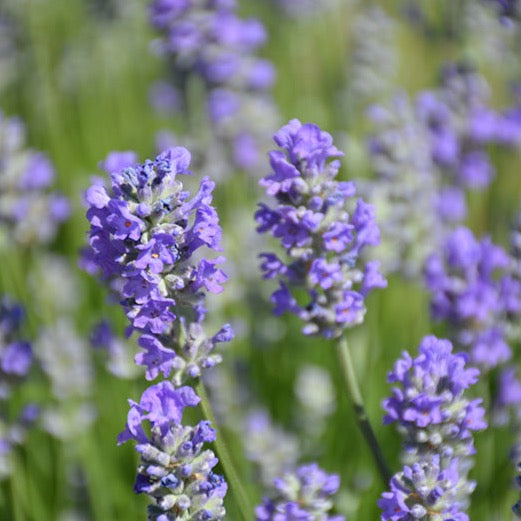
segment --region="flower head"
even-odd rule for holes
[[[477,382],[479,373],[478,369],[466,367],[467,355],[463,353],[453,354],[451,342],[431,336],[423,338],[419,348],[420,353],[414,360],[406,351],[396,363],[393,371],[389,372],[388,381],[397,385],[393,390],[391,397],[382,402],[386,413],[384,423],[396,423],[405,436],[404,442],[406,451],[411,453],[413,458],[418,454],[434,453],[464,456],[474,453],[472,431],[484,429],[486,424],[483,418],[484,410],[481,405],[481,399],[469,400],[462,394],[473,384]]]
[[[91,224],[90,238],[89,265],[95,265],[119,296],[133,328],[143,335],[139,342],[144,351],[136,356],[136,363],[147,366],[147,377],[152,380],[161,372],[166,377],[171,376],[179,384],[186,378],[199,376],[203,368],[212,366],[220,361],[220,357],[210,353],[216,343],[230,340],[233,335],[230,326],[224,326],[225,333],[220,332],[209,339],[203,332],[201,323],[205,315],[204,302],[205,292],[220,293],[227,277],[218,266],[225,258],[195,260],[195,253],[204,247],[220,252],[221,230],[217,213],[211,203],[214,184],[208,177],[203,178],[198,191],[191,199],[178,176],[189,174],[190,154],[185,148],[177,147],[164,152],[154,160],[117,170],[115,167],[129,160],[129,153],[111,159],[110,164],[115,165],[110,173],[111,187],[96,183],[87,190],[86,199],[89,206],[87,216]]]
[[[330,515],[329,511],[333,505],[331,497],[338,489],[340,482],[338,476],[333,474],[329,475],[316,464],[301,465],[294,471],[286,473],[281,477],[274,480],[273,495],[272,499],[264,498],[263,504],[256,508],[256,521],[343,521],[345,517],[338,515]]]
[[[132,439],[137,442],[136,450],[140,455],[140,462],[134,488],[135,493],[146,493],[155,501],[148,508],[149,519],[160,521],[175,519],[182,519],[198,521],[223,519],[224,514],[223,499],[227,490],[227,485],[222,476],[216,474],[211,470],[219,462],[211,450],[203,450],[205,443],[214,441],[215,433],[208,421],[202,421],[194,427],[181,425],[184,407],[193,407],[199,403],[200,399],[190,387],[180,387],[176,389],[171,382],[164,381],[145,390],[138,404],[131,399],[126,428],[118,437],[118,444]],[[148,423],[150,434],[146,434],[143,423]]]
[[[150,7],[151,24],[162,34],[157,44],[158,51],[171,61],[180,79],[192,75],[201,79],[205,89],[208,118],[215,136],[227,145],[229,159],[239,168],[249,170],[258,166],[263,149],[268,139],[268,130],[277,118],[275,107],[270,92],[275,79],[275,70],[270,62],[254,54],[266,42],[266,31],[260,21],[254,18],[243,19],[238,16],[235,2],[231,0],[212,0],[176,1],[154,0]],[[188,88],[184,79],[179,86],[182,90]]]
[[[503,317],[505,305],[509,302],[503,298],[504,284],[501,280],[509,263],[507,254],[487,238],[477,241],[470,230],[460,227],[447,237],[442,252],[430,255],[425,266],[425,279],[431,294],[431,313],[436,320],[446,320],[453,327],[455,340],[469,351],[473,362],[487,368],[494,367],[510,358],[511,352],[506,342]]]
[[[18,118],[7,118],[0,110],[0,219],[7,234],[19,244],[25,246],[35,243],[48,243],[54,239],[58,226],[69,216],[70,210],[68,200],[58,193],[50,190],[55,174],[53,165],[45,154],[27,148],[24,124]]]
[[[403,471],[394,475],[391,480],[389,492],[384,492],[378,502],[378,506],[382,509],[381,521],[427,521],[431,519],[436,519],[442,521],[468,521],[468,516],[463,510],[464,506],[458,499],[461,493],[458,487],[462,485],[458,473],[458,460],[454,458],[448,467],[442,469],[439,456],[433,456],[429,459],[404,467]]]
[[[290,310],[306,322],[304,329],[305,334],[322,334],[328,337],[336,337],[347,327],[360,323],[365,313],[364,298],[374,287],[386,287],[386,280],[378,273],[378,261],[361,267],[359,258],[365,247],[379,244],[379,232],[375,219],[373,207],[361,199],[353,200],[356,190],[353,182],[335,182],[340,164],[337,158],[343,155],[334,145],[330,135],[312,123],[302,124],[295,118],[276,133],[273,140],[283,149],[270,152],[271,174],[261,180],[267,194],[276,200],[273,208],[262,203],[255,216],[260,233],[269,232],[279,240],[289,259],[287,264],[271,253],[261,254],[265,260],[262,266],[265,278],[279,278],[280,288],[271,295],[276,315]],[[300,303],[292,291],[302,287],[308,296]]]

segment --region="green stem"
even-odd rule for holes
[[[201,405],[204,415],[211,423],[216,432],[215,446],[229,485],[234,494],[235,499],[241,513],[244,521],[248,521],[252,518],[254,510],[247,493],[239,477],[221,432],[215,418],[203,384],[200,379],[195,386],[196,392],[201,399]]]
[[[371,425],[363,403],[363,399],[361,393],[354,368],[348,343],[346,338],[342,335],[337,344],[337,349],[340,363],[347,391],[355,413],[355,417],[359,427],[370,449],[379,472],[386,486],[388,486],[391,476],[388,467]]]

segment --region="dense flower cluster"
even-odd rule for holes
[[[274,495],[270,498],[264,498],[262,505],[256,508],[256,521],[289,521],[297,519],[303,521],[343,521],[344,517],[340,515],[330,515],[329,511],[333,505],[331,497],[338,489],[340,483],[338,475],[332,474],[327,474],[315,464],[301,466],[294,471],[288,472],[282,477],[274,480]]]
[[[373,288],[386,286],[386,281],[378,271],[379,261],[368,262],[363,268],[359,267],[361,254],[365,247],[379,244],[379,231],[375,221],[374,209],[360,198],[354,203],[355,183],[334,181],[340,165],[339,160],[328,161],[343,155],[333,144],[331,136],[312,123],[302,125],[296,118],[278,131],[273,139],[283,150],[270,151],[271,174],[261,180],[267,194],[275,199],[277,206],[271,207],[262,202],[255,216],[259,233],[269,232],[280,241],[289,258],[287,265],[274,253],[264,253],[262,268],[265,279],[280,278],[280,288],[272,294],[276,315],[289,311],[300,317],[306,324],[303,330],[305,334],[322,334],[327,337],[338,337],[345,328],[362,322],[365,312],[364,298]],[[290,289],[303,288],[307,294],[306,302],[300,303]]]
[[[512,145],[519,144],[521,140],[521,126],[519,120],[508,115],[503,115],[489,107],[489,88],[485,79],[472,69],[463,64],[446,64],[442,72],[442,86],[438,91],[422,93],[418,99],[418,115],[429,130],[432,156],[440,171],[444,183],[453,190],[469,188],[482,189],[487,187],[494,174],[491,162],[485,148],[488,144],[499,144]],[[448,204],[443,210],[450,212]],[[445,217],[443,212],[440,217]]]
[[[198,193],[191,199],[176,176],[189,173],[190,154],[186,149],[179,147],[165,152],[152,161],[119,170],[111,170],[111,188],[96,183],[86,192],[86,199],[90,207],[87,213],[91,226],[87,265],[97,267],[113,287],[120,298],[133,328],[142,333],[139,344],[145,351],[136,356],[136,362],[147,367],[147,378],[154,379],[160,372],[179,384],[186,378],[199,376],[202,368],[214,365],[220,361],[220,356],[212,353],[216,343],[229,341],[234,334],[228,324],[212,337],[205,336],[201,324],[206,312],[203,306],[205,291],[219,293],[227,277],[217,266],[225,260],[222,256],[212,259],[202,258],[194,265],[194,252],[203,246],[220,251],[221,230],[217,214],[211,203],[214,184],[208,177],[202,179]]]
[[[460,493],[458,489],[460,481],[458,471],[458,459],[453,459],[448,467],[442,469],[439,456],[436,455],[429,459],[407,466],[392,478],[389,492],[384,492],[378,502],[378,506],[382,509],[381,521],[428,521],[432,520],[447,521],[468,521],[468,515],[463,511],[464,507],[458,500]]]
[[[230,144],[234,163],[241,168],[249,169],[257,166],[263,146],[267,141],[267,129],[271,128],[276,118],[274,105],[269,92],[275,78],[274,68],[269,61],[256,57],[255,53],[266,41],[266,31],[258,19],[242,19],[237,15],[235,0],[197,0],[190,2],[179,0],[153,0],[150,6],[151,23],[163,34],[158,51],[173,60],[174,67],[178,72],[176,79],[181,81],[180,90],[187,91],[188,75],[194,74],[202,79],[207,92],[207,112],[216,134]]]
[[[204,443],[215,440],[215,434],[208,422],[202,421],[194,427],[181,425],[184,407],[195,407],[201,401],[190,387],[175,388],[170,382],[164,381],[148,388],[143,394],[139,403],[129,400],[130,406],[126,428],[118,437],[118,443],[134,440],[141,459],[134,487],[135,493],[145,493],[152,497],[155,503],[148,507],[148,519],[160,521],[206,521],[223,519],[225,512],[222,502],[227,490],[227,484],[221,476],[211,471],[218,461],[212,450],[203,450]],[[146,422],[150,427],[150,434],[146,433],[143,426]]]
[[[141,333],[137,343],[144,350],[135,355],[135,363],[146,367],[146,378],[152,380],[160,376],[172,379],[149,387],[143,394],[139,403],[130,400],[127,427],[117,438],[120,443],[133,439],[142,458],[133,490],[150,495],[155,502],[148,507],[148,519],[160,521],[223,519],[225,512],[222,501],[228,487],[223,478],[211,471],[218,461],[212,451],[202,450],[204,442],[212,442],[216,435],[208,422],[203,421],[193,428],[181,425],[184,406],[196,406],[201,400],[190,387],[179,387],[186,379],[200,377],[202,369],[215,365],[221,357],[213,353],[216,343],[229,341],[234,334],[228,324],[212,337],[207,337],[202,327],[205,291],[219,293],[227,277],[216,265],[225,261],[223,257],[196,260],[196,253],[203,245],[219,252],[221,233],[217,213],[211,204],[214,185],[207,177],[202,179],[198,193],[192,199],[176,176],[189,173],[190,154],[185,148],[177,147],[166,151],[150,162],[129,166],[135,158],[132,152],[110,154],[101,166],[110,173],[111,185],[108,189],[101,183],[93,184],[84,197],[89,205],[87,216],[91,224],[90,247],[83,262],[90,271],[99,271],[119,297],[133,328]],[[110,331],[103,325],[98,327],[92,339],[96,345],[109,347],[115,343]],[[142,425],[146,420],[150,426],[144,429]]]
[[[471,400],[464,397],[464,392],[473,384],[477,382],[479,373],[478,369],[465,367],[468,356],[464,353],[452,354],[452,344],[447,340],[440,340],[433,336],[424,337],[419,349],[420,355],[413,359],[405,351],[388,376],[389,382],[400,386],[393,388],[392,396],[384,401],[383,405],[386,412],[384,423],[397,423],[399,429],[404,435],[406,459],[410,460],[431,452],[454,456],[467,456],[474,453],[472,431],[484,429],[487,425],[483,419],[484,411],[481,405],[481,399]]]
[[[58,193],[49,191],[55,175],[53,165],[45,154],[27,148],[24,124],[19,119],[6,117],[0,110],[0,221],[3,225],[2,230],[9,238],[24,246],[28,246],[34,243],[48,243],[55,237],[57,226],[69,216],[70,209],[67,199]]]
[[[27,429],[37,418],[39,414],[39,408],[33,404],[26,405],[14,420],[8,415],[6,405],[16,389],[27,375],[32,365],[33,359],[32,346],[27,342],[20,339],[20,330],[25,313],[23,307],[4,296],[0,302],[0,405],[2,409],[0,416],[0,479],[10,476],[11,470],[10,454],[13,447],[22,443]]]
[[[467,214],[466,191],[470,189],[483,189],[488,186],[494,174],[487,148],[489,144],[517,146],[521,143],[521,117],[516,109],[501,113],[489,107],[489,88],[484,78],[471,69],[461,65],[449,64],[443,69],[441,89],[421,92],[412,108],[403,95],[396,97],[390,105],[371,107],[369,114],[375,126],[375,131],[369,142],[368,148],[375,179],[363,184],[363,195],[378,206],[382,233],[384,270],[399,271],[408,277],[418,275],[428,254],[437,250],[448,233],[464,220]]]
[[[432,335],[424,338],[419,348],[420,354],[413,360],[406,351],[396,363],[393,371],[389,372],[388,381],[399,385],[393,388],[391,397],[382,402],[386,413],[384,423],[396,423],[404,438],[404,449],[403,458],[406,464],[413,465],[412,470],[407,468],[391,483],[392,495],[382,496],[387,500],[396,501],[400,482],[416,470],[428,470],[429,478],[420,474],[420,481],[427,479],[432,483],[431,491],[440,474],[450,473],[454,482],[451,487],[449,506],[455,497],[463,506],[476,484],[467,479],[467,474],[472,464],[470,457],[475,452],[472,433],[487,427],[480,399],[470,400],[464,396],[464,392],[477,381],[479,373],[478,369],[465,367],[468,358],[465,353],[452,354],[452,344],[447,340],[440,340]],[[384,517],[384,519],[417,519],[413,517]],[[413,487],[411,482],[406,487]]]
[[[470,230],[461,226],[446,238],[442,251],[431,255],[425,264],[425,281],[431,293],[431,313],[436,320],[445,320],[453,327],[455,341],[469,351],[473,362],[488,369],[510,359],[511,351],[505,339],[505,330],[503,317],[506,303],[510,302],[505,294],[514,289],[505,278],[504,270],[509,266],[509,260],[507,254],[487,238],[477,241]]]

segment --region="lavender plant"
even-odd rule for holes
[[[517,144],[520,138],[519,124],[506,118],[489,106],[490,89],[484,77],[470,67],[463,64],[447,63],[442,71],[442,86],[438,92],[423,92],[418,99],[418,115],[429,130],[433,160],[440,170],[443,184],[463,190],[467,188],[478,189],[486,189],[494,174],[492,165],[485,148],[486,144]],[[446,205],[440,213],[440,218],[450,217],[450,206]]]
[[[383,494],[379,504],[383,511],[382,519],[391,520],[431,519],[431,515],[439,515],[441,519],[469,519],[464,512],[476,483],[468,479],[468,472],[472,465],[471,457],[475,452],[472,433],[487,427],[480,399],[470,400],[463,395],[471,385],[477,382],[479,373],[478,369],[466,367],[468,356],[463,353],[453,354],[451,342],[430,336],[423,339],[419,347],[420,354],[414,359],[405,351],[388,376],[388,381],[399,385],[393,388],[391,397],[382,402],[386,413],[384,423],[396,423],[404,438],[403,460],[407,466],[390,480],[391,491]]]
[[[384,262],[384,271],[393,272],[398,271],[407,277],[418,277],[429,254],[443,247],[443,241],[468,215],[466,191],[473,189],[483,190],[489,185],[494,173],[487,146],[491,144],[516,147],[521,137],[520,118],[512,110],[502,113],[490,107],[488,85],[484,78],[471,68],[456,64],[447,64],[443,71],[442,87],[434,91],[424,91],[418,95],[414,109],[403,95],[397,96],[391,104],[371,106],[369,115],[376,128],[368,143],[369,156],[375,179],[361,184],[363,195],[381,209],[379,223],[382,230],[383,245],[379,252]]]
[[[39,409],[35,403],[26,404],[14,419],[9,413],[8,405],[14,394],[26,378],[31,368],[33,361],[32,345],[21,337],[21,328],[25,315],[24,308],[7,297],[3,295],[0,305],[0,479],[5,479],[11,474],[12,470],[11,454],[14,447],[23,443],[27,430],[39,416]]]
[[[361,255],[366,247],[378,244],[379,234],[373,207],[360,199],[354,201],[356,190],[354,183],[334,181],[341,163],[336,158],[344,155],[333,145],[331,136],[315,125],[308,123],[303,125],[295,119],[275,133],[274,140],[283,150],[272,150],[269,155],[272,173],[260,181],[267,194],[276,200],[273,208],[262,202],[255,215],[258,233],[269,233],[280,240],[289,260],[285,264],[276,254],[264,252],[262,268],[265,279],[279,278],[280,288],[272,294],[275,315],[289,311],[304,320],[303,334],[320,334],[328,338],[338,338],[346,328],[362,323],[366,309],[363,301],[372,289],[386,287],[386,281],[378,271],[379,261],[370,261],[361,269]],[[307,296],[299,302],[294,293],[301,287]]]
[[[234,335],[228,324],[212,337],[207,337],[202,326],[206,311],[204,304],[205,290],[219,294],[227,277],[217,266],[225,260],[222,256],[212,259],[200,258],[196,264],[194,253],[203,246],[220,251],[221,233],[217,213],[211,204],[214,183],[203,177],[198,193],[191,199],[176,176],[189,173],[190,153],[180,146],[165,152],[154,160],[110,172],[111,188],[96,183],[87,191],[86,199],[90,206],[87,216],[91,223],[90,250],[86,252],[85,266],[97,266],[100,273],[120,298],[131,324],[129,331],[137,330],[140,335],[138,343],[145,350],[136,355],[135,362],[146,367],[146,379],[153,380],[160,375],[171,380],[161,382],[145,391],[139,404],[132,402],[126,429],[119,437],[120,443],[132,438],[139,442],[135,449],[143,455],[134,491],[147,493],[155,501],[149,509],[149,518],[161,521],[172,519],[221,519],[224,515],[222,502],[227,486],[223,479],[210,471],[218,461],[211,452],[200,452],[204,441],[216,441],[222,462],[231,481],[244,517],[248,516],[248,501],[222,440],[216,439],[207,421],[191,428],[181,426],[183,405],[195,406],[200,400],[205,415],[215,424],[202,382],[196,383],[198,395],[189,387],[178,387],[187,380],[198,378],[203,370],[220,362],[220,356],[212,353],[216,343],[229,341]],[[145,418],[151,422],[151,438],[146,437],[140,424]]]
[[[445,241],[442,252],[431,255],[425,264],[425,278],[427,286],[431,292],[431,313],[436,320],[446,320],[453,330],[453,336],[458,345],[469,351],[473,362],[485,368],[491,368],[508,360],[512,354],[507,342],[503,317],[505,309],[504,284],[505,270],[510,262],[503,249],[493,244],[488,237],[478,242],[467,228],[459,227]]]
[[[386,287],[387,283],[379,271],[379,261],[363,262],[361,256],[366,246],[378,245],[379,235],[373,207],[362,200],[353,201],[356,190],[354,183],[334,181],[341,163],[336,159],[343,155],[333,144],[331,136],[312,123],[303,124],[294,118],[274,135],[274,140],[282,150],[271,151],[269,155],[272,173],[261,180],[260,184],[266,188],[267,195],[276,199],[274,208],[262,203],[255,215],[258,233],[269,232],[280,241],[288,258],[287,265],[275,253],[264,253],[262,267],[265,279],[279,278],[279,289],[274,292],[271,298],[276,316],[289,311],[304,321],[303,333],[307,335],[319,334],[327,338],[338,339],[338,352],[349,395],[354,406],[358,423],[370,447],[384,481],[388,480],[388,472],[384,459],[365,412],[346,338],[342,334],[346,328],[362,323],[366,309],[364,299],[372,289]]]
[[[463,353],[453,354],[451,342],[428,335],[422,341],[419,347],[419,355],[413,359],[405,351],[388,376],[388,382],[399,385],[393,388],[392,395],[382,403],[386,413],[384,424],[397,423],[398,428],[404,437],[404,460],[409,464],[427,455],[438,454],[442,457],[467,457],[475,452],[471,431],[481,430],[486,427],[481,399],[470,400],[463,395],[467,389],[478,381],[479,369],[465,367],[469,357]]]
[[[332,474],[327,474],[315,464],[301,465],[294,471],[287,472],[281,477],[274,480],[271,498],[264,498],[262,504],[255,509],[256,521],[278,521],[298,519],[308,521],[343,521],[344,517],[340,515],[330,515],[329,511],[333,505],[331,497],[338,489],[340,483],[338,475]]]
[[[152,25],[162,34],[157,46],[158,51],[172,62],[180,88],[187,100],[189,77],[195,77],[201,79],[206,92],[207,116],[218,139],[228,144],[233,163],[241,169],[253,169],[259,164],[260,154],[267,139],[268,131],[276,119],[276,111],[269,91],[275,79],[274,69],[270,62],[254,55],[257,49],[264,44],[266,37],[264,28],[258,19],[241,19],[237,14],[234,0],[198,0],[192,3],[155,0],[150,4],[150,17]],[[184,106],[188,111],[194,108]]]
[[[359,184],[361,193],[378,208],[378,222],[381,233],[382,243],[376,250],[376,256],[381,260],[384,273],[398,272],[407,278],[413,279],[419,277],[425,260],[446,233],[446,224],[440,221],[437,209],[441,202],[438,193],[438,185],[427,130],[418,119],[415,109],[405,94],[401,93],[386,105],[373,105],[368,112],[374,130],[368,141],[369,158],[374,178],[369,180],[362,180]]]
[[[27,148],[24,124],[17,118],[8,118],[0,111],[0,221],[2,225],[3,242],[13,241],[22,246],[28,246],[35,243],[49,243],[55,236],[58,225],[69,216],[70,209],[67,199],[58,193],[49,190],[55,174],[53,166],[45,154]]]
[[[220,361],[220,355],[213,353],[216,343],[229,341],[234,335],[229,325],[224,326],[210,338],[203,331],[202,322],[206,313],[203,302],[205,291],[219,293],[227,276],[217,266],[225,260],[222,256],[212,259],[201,258],[196,265],[193,253],[203,246],[220,251],[221,230],[216,211],[211,205],[214,183],[208,178],[202,179],[198,193],[191,199],[176,176],[187,174],[190,156],[187,150],[180,147],[165,152],[152,161],[111,173],[111,187],[107,190],[103,185],[94,185],[87,191],[86,198],[90,206],[87,215],[91,223],[89,261],[100,269],[101,275],[114,289],[122,303],[133,330],[140,331],[139,345],[145,350],[136,356],[136,363],[147,367],[146,378],[152,380],[161,373],[179,385],[187,379],[198,377],[204,368],[213,366]]]

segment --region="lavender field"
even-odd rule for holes
[[[359,0],[0,0],[0,521],[370,521],[503,521],[521,518],[521,2],[514,0],[363,1]]]

